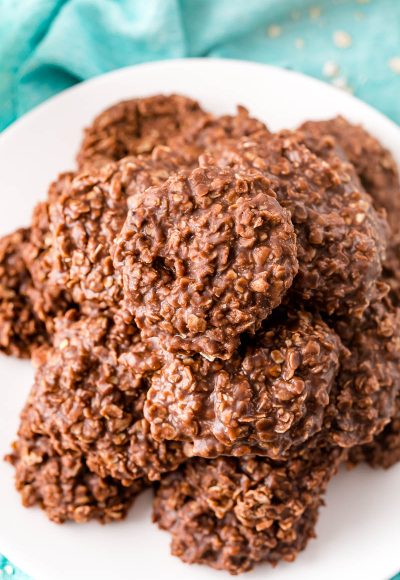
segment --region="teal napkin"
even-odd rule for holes
[[[123,66],[160,59],[194,56],[215,56],[256,60],[302,71],[350,91],[400,123],[398,99],[400,92],[400,1],[394,0],[226,0],[0,0],[0,130],[41,101],[80,81]]]
[[[3,580],[30,580],[30,578],[22,572],[15,567],[9,560],[0,554],[0,578]]]
[[[120,67],[155,60],[184,57],[211,56],[246,59],[273,64],[306,73],[353,93],[400,123],[400,1],[396,0],[72,0],[0,0],[0,130],[6,127],[21,115],[49,97],[76,83]],[[12,577],[16,580],[28,579],[0,555],[0,578]]]

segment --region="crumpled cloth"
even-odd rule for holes
[[[121,67],[156,60],[186,57],[214,57],[237,58],[272,64],[299,71],[324,80],[351,92],[400,123],[400,0],[83,0],[0,0],[0,130],[44,100],[81,81]],[[0,570],[7,579],[7,570],[15,580],[28,580],[25,575],[0,555]]]
[[[400,108],[397,103],[400,92],[400,2],[395,0],[218,0],[0,0],[0,130],[45,99],[78,82],[120,67],[148,61],[182,57],[211,56],[248,59],[294,69],[325,80],[352,92],[400,123]]]
[[[3,580],[32,580],[28,576],[21,571],[16,568],[9,560],[0,554],[0,578]]]

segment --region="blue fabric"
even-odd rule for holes
[[[0,555],[0,578],[3,580],[30,580],[30,578],[22,572],[15,567],[8,559]]]
[[[254,60],[297,70],[325,80],[352,92],[400,123],[400,1],[393,0],[85,0],[0,0],[0,131],[22,114],[52,95],[78,82],[120,67],[148,61],[191,56],[214,56]],[[27,579],[0,557],[0,571],[12,570],[14,579]]]
[[[400,123],[400,109],[396,95],[400,95],[400,2],[391,0],[227,0],[0,0],[0,129],[4,128],[19,116],[50,96],[77,82],[120,67],[146,61],[189,56],[214,56],[249,59],[295,69],[344,87]]]

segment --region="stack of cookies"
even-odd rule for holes
[[[99,520],[104,523],[123,519],[137,494],[151,485],[155,489],[153,520],[172,535],[172,553],[185,561],[201,563],[236,574],[250,569],[258,562],[292,561],[313,536],[324,492],[341,463],[388,467],[400,459],[400,185],[396,165],[390,153],[362,128],[341,119],[305,123],[298,130],[274,133],[240,106],[235,115],[218,117],[203,110],[197,102],[179,95],[157,96],[121,102],[99,115],[85,132],[74,170],[61,175],[50,185],[47,198],[34,209],[31,225],[0,240],[0,349],[6,354],[32,359],[36,369],[35,381],[22,413],[18,436],[8,460],[15,466],[17,486],[25,506],[39,505],[54,522]]]

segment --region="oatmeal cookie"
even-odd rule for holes
[[[280,463],[259,457],[235,458],[220,457],[213,460],[193,459],[175,472],[163,478],[156,493],[154,501],[153,520],[161,527],[172,534],[171,552],[185,562],[205,564],[214,568],[226,570],[232,574],[238,574],[250,570],[259,562],[268,562],[273,565],[282,560],[293,561],[301,550],[305,548],[309,539],[315,537],[315,526],[324,490],[343,458],[343,452],[337,448],[315,446],[315,448],[294,456],[288,462]]]
[[[245,331],[254,333],[262,322],[281,301],[297,272],[296,240],[288,212],[281,207],[269,189],[269,182],[256,171],[250,170],[239,172],[218,168],[207,158],[203,158],[200,167],[189,173],[178,173],[159,187],[150,188],[133,199],[130,212],[115,245],[114,262],[116,268],[123,276],[125,296],[143,336],[161,336],[165,349],[176,352],[199,352],[209,359],[230,357],[238,346],[240,334]]]
[[[206,457],[215,457],[220,454],[245,455],[253,453],[279,459],[286,457],[292,447],[298,446],[320,430],[324,420],[324,412],[330,400],[330,393],[339,369],[341,346],[339,338],[322,320],[306,312],[293,310],[286,312],[278,312],[253,339],[229,360],[210,362],[198,355],[194,357],[174,357],[153,375],[145,404],[145,416],[151,424],[154,437],[160,440],[187,440],[186,453]]]
[[[143,406],[146,390],[146,375],[152,373],[160,364],[157,353],[140,341],[135,325],[127,325],[123,319],[111,319],[103,314],[91,317],[72,319],[72,315],[56,321],[56,333],[54,337],[54,346],[37,352],[35,382],[27,402],[24,413],[33,433],[49,437],[54,448],[60,455],[68,451],[74,451],[84,455],[89,468],[103,478],[111,476],[126,485],[143,476],[153,479],[160,476],[160,471],[174,469],[184,458],[181,445],[174,443],[156,443],[151,437],[149,428],[143,418]],[[127,363],[119,360],[120,355],[127,352],[131,355]],[[133,366],[133,352],[136,364]]]
[[[96,117],[91,126],[85,130],[84,138],[77,156],[78,165],[80,169],[85,168],[101,167],[105,163],[112,161],[117,161],[127,156],[150,154],[157,145],[165,145],[173,136],[189,127],[199,119],[207,115],[196,101],[180,95],[157,95],[151,97],[127,100],[112,106]]]
[[[30,235],[30,228],[22,228],[0,239],[0,349],[3,353],[21,358],[30,358],[34,349],[46,342],[48,339],[45,327],[33,310],[30,295],[33,288],[32,280],[23,257],[23,248]]]
[[[89,470],[82,455],[72,451],[67,451],[60,454],[56,452],[49,437],[33,434],[27,421],[23,418],[21,424],[19,438],[13,445],[13,452],[6,459],[15,466],[15,483],[17,491],[21,494],[22,503],[26,507],[38,505],[44,510],[48,518],[57,523],[71,521],[82,523],[94,519],[104,523],[118,521],[125,517],[137,494],[147,486],[144,479],[135,480],[128,488],[110,477],[102,478]]]
[[[348,314],[360,317],[375,294],[375,284],[381,273],[386,240],[385,220],[374,209],[371,199],[364,191],[352,165],[332,153],[329,164],[314,154],[304,143],[304,136],[300,133],[284,131],[272,136],[264,132],[260,132],[248,138],[216,145],[212,155],[217,156],[219,165],[237,168],[254,167],[269,180],[280,204],[289,210],[297,238],[299,272],[293,283],[293,291],[299,299],[309,301],[325,313]]]

